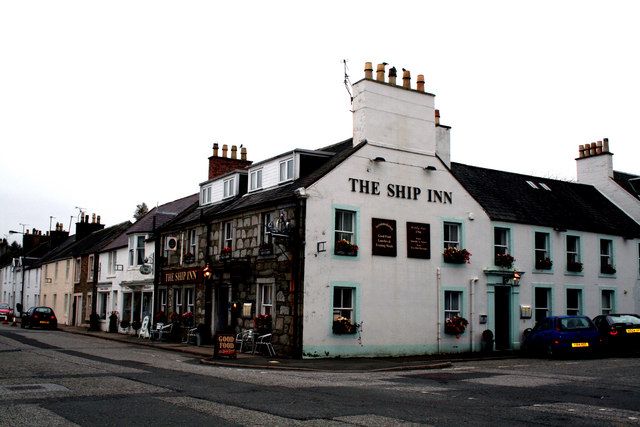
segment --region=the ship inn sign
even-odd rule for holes
[[[419,187],[389,183],[385,187],[381,186],[380,182],[360,179],[356,178],[348,178],[352,192],[367,194],[378,196],[384,194],[388,197],[395,198],[413,200],[423,199],[430,203],[453,204],[453,195],[451,191],[447,191],[432,189],[425,189],[424,191]]]

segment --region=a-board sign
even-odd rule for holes
[[[233,334],[216,334],[215,336],[214,355],[213,353],[214,358],[220,358],[224,357],[231,358],[237,358],[235,340],[236,336]]]

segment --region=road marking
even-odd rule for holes
[[[479,378],[465,379],[461,381],[486,385],[517,387],[529,388],[530,387],[536,387],[552,385],[561,383],[563,381],[554,378],[534,377],[519,375],[498,375],[494,376]]]

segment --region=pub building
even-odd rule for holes
[[[191,293],[196,323],[205,325],[212,334],[254,328],[257,315],[269,320],[274,349],[282,357],[318,357],[395,356],[477,351],[483,347],[482,336],[491,331],[497,348],[519,349],[522,332],[541,317],[554,314],[586,314],[639,311],[639,259],[640,225],[592,186],[453,163],[450,157],[450,127],[441,124],[438,111],[421,75],[413,89],[409,71],[404,71],[401,85],[396,84],[395,68],[390,69],[387,81],[385,64],[378,65],[375,77],[370,63],[365,64],[365,77],[353,85],[353,138],[316,150],[296,149],[255,164],[225,153],[219,157],[217,144],[209,161],[209,179],[200,185],[200,207],[169,222],[160,232],[164,258],[156,309],[182,312]],[[187,280],[171,283],[176,274]]]

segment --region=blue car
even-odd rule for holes
[[[537,322],[534,328],[525,330],[523,336],[522,350],[526,353],[533,353],[544,354],[549,357],[554,357],[561,353],[566,354],[595,353],[600,349],[601,341],[598,329],[588,317],[584,316],[553,316],[544,318]]]

